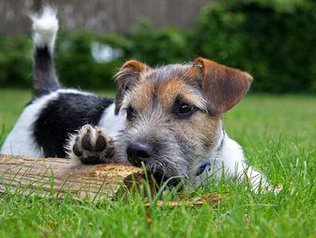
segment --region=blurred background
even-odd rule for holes
[[[60,21],[60,32],[57,40],[55,58],[58,74],[64,85],[89,89],[114,89],[113,76],[124,61],[133,58],[147,63],[152,66],[173,63],[189,62],[199,55],[226,65],[247,71],[254,76],[255,80],[251,90],[255,92],[284,93],[316,93],[316,3],[312,0],[242,0],[238,1],[194,0],[93,0],[89,1],[71,0],[66,1],[58,0],[0,0],[0,88],[30,88],[32,77],[31,72],[32,58],[31,23],[27,16],[29,12],[39,11],[43,5],[50,4],[57,8]]]

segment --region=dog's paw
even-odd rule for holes
[[[89,125],[85,125],[77,133],[72,135],[67,143],[66,148],[69,157],[72,158],[78,159],[84,164],[94,164],[110,162],[112,158],[114,158],[115,151],[113,142],[109,136],[104,132],[102,128],[96,127]]]

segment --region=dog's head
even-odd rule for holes
[[[178,64],[165,66],[157,68],[152,68],[138,61],[132,60],[124,64],[116,76],[117,84],[117,94],[115,102],[115,113],[126,113],[126,127],[118,143],[120,158],[129,161],[132,165],[142,166],[142,162],[156,177],[192,177],[199,163],[208,158],[219,142],[222,131],[221,124],[221,115],[239,102],[249,88],[253,78],[246,73],[203,58],[198,58],[192,63],[182,65]]]

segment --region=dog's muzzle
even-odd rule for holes
[[[140,167],[142,166],[142,162],[145,166],[148,163],[154,152],[154,150],[153,146],[148,143],[134,142],[135,143],[131,143],[128,145],[126,150],[128,159],[131,164],[135,166]]]
[[[153,145],[147,142],[132,142],[130,143],[129,143],[126,149],[127,156],[128,160],[133,166],[142,167],[142,166],[146,167],[147,171],[151,173],[153,176],[155,180],[158,185],[162,185],[163,183],[168,181],[168,186],[172,186],[174,187],[178,185],[181,180],[179,177],[171,178],[165,175],[164,169],[159,166],[157,166],[157,161],[154,160],[157,159],[155,155],[156,152]]]

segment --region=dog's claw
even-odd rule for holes
[[[92,164],[105,163],[109,161],[114,157],[115,153],[113,142],[109,136],[101,129],[103,128],[93,127],[90,125],[85,125],[80,129],[78,133],[72,136],[67,146],[68,154],[70,158],[76,158],[80,160],[84,164]]]

